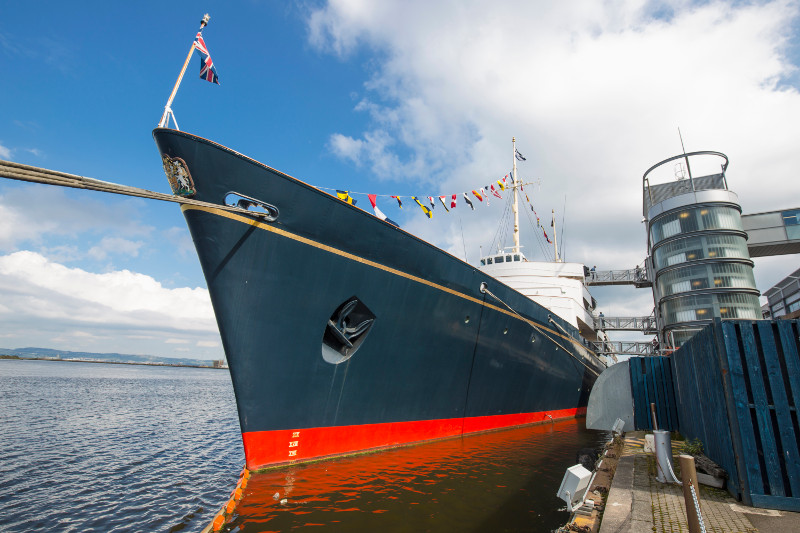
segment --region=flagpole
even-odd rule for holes
[[[553,230],[554,257],[556,263],[561,262],[558,251],[557,238],[557,233],[554,221],[554,210],[551,210],[551,226]]]
[[[515,145],[515,137],[512,137],[512,155],[513,165],[512,178],[513,198],[512,209],[514,217],[514,229],[513,233],[514,243],[513,253],[517,254],[520,252],[519,229],[518,197],[517,182],[516,150]]]
[[[164,112],[159,123],[159,127],[167,127],[169,121],[169,117],[171,116],[177,129],[179,129],[173,112],[171,108],[171,105],[173,101],[192,56],[195,49],[195,41],[193,41],[188,54],[164,110]],[[200,32],[207,25],[210,19],[210,15],[206,13],[200,23]]]

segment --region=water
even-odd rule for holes
[[[219,370],[0,359],[0,531],[201,531],[230,496],[244,460],[229,373]],[[254,532],[317,528],[327,531],[551,531],[569,518],[555,494],[567,466],[573,465],[578,448],[601,446],[607,435],[582,429],[582,420],[529,427],[278,469],[254,475],[228,527],[233,531]]]
[[[579,448],[601,446],[609,436],[581,429],[583,422],[574,420],[489,433],[390,450],[379,453],[338,459],[286,468],[253,475],[230,524],[232,531],[248,532],[304,530],[312,526],[323,526],[326,532],[378,531],[383,532],[434,532],[457,531],[492,532],[509,531],[547,532],[565,523],[569,519],[563,503],[555,495],[567,467],[575,464],[575,455]]]
[[[229,374],[221,370],[61,362],[0,360],[0,531],[199,531],[207,524],[235,484],[244,459]]]

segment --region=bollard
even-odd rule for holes
[[[681,454],[679,458],[681,469],[681,476],[683,484],[683,490],[685,501],[688,525],[690,533],[700,533],[705,529],[701,528],[702,520],[702,516],[699,507],[699,490],[695,466],[695,461],[692,456]],[[693,489],[694,495],[692,493]]]
[[[650,407],[653,426],[653,430],[658,430],[659,428],[657,422],[655,403],[650,403]]]
[[[669,431],[663,430],[653,430],[654,444],[657,466],[657,473],[656,480],[662,483],[670,483],[677,482],[673,474],[672,461],[672,457],[671,436]]]

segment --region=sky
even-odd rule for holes
[[[646,259],[646,237],[642,217],[642,175],[651,165],[682,152],[680,132],[686,151],[717,150],[731,158],[726,177],[745,214],[800,207],[800,71],[800,4],[795,1],[716,2],[622,0],[561,2],[362,0],[279,2],[258,1],[148,2],[16,2],[0,5],[0,66],[5,74],[0,95],[0,158],[161,192],[170,192],[152,136],[204,13],[212,16],[203,34],[221,82],[219,86],[198,79],[200,59],[195,54],[172,106],[180,129],[211,139],[318,187],[351,190],[360,207],[370,209],[365,193],[378,194],[378,207],[406,230],[476,265],[482,251],[512,244],[502,223],[507,196],[469,210],[462,202],[448,214],[439,206],[430,220],[408,197],[401,210],[389,196],[431,196],[459,194],[501,179],[513,166],[512,136],[526,160],[518,162],[518,174],[546,230],[554,217],[563,258],[605,270],[632,268]],[[224,355],[204,279],[181,211],[171,203],[0,180],[0,348],[41,347],[76,351],[113,352],[212,359]],[[649,289],[599,288],[593,291],[605,316],[649,316],[654,305]],[[763,292],[797,268],[797,255],[755,259],[756,283]],[[521,220],[522,249],[532,261],[553,258],[525,210]]]

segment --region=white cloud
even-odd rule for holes
[[[86,255],[92,258],[98,260],[106,259],[110,255],[125,255],[136,258],[139,254],[139,249],[145,244],[141,241],[133,241],[119,237],[112,237],[106,236],[101,239],[100,243],[90,248]]]
[[[0,158],[8,160],[12,160],[12,151],[1,143],[0,144]]]
[[[52,341],[57,342],[72,344],[78,343],[84,346],[92,344],[98,340],[109,338],[104,335],[97,335],[84,331],[75,331],[64,331],[61,335],[51,338]]]
[[[195,257],[195,249],[188,228],[185,226],[180,227],[174,226],[162,232],[162,234],[167,242],[171,243],[173,249],[177,250],[182,257]]]
[[[358,165],[360,165],[365,142],[362,140],[356,140],[351,137],[336,133],[331,136],[329,143],[329,149],[336,155],[344,159],[347,159]]]
[[[369,95],[394,104],[379,106],[365,98],[356,109],[369,112],[377,127],[363,133],[363,143],[373,145],[378,131],[383,137],[371,156],[378,162],[399,143],[430,164],[418,167],[429,169],[460,146],[481,166],[507,164],[506,145],[509,136],[516,134],[534,166],[552,173],[566,173],[577,182],[592,175],[602,177],[610,192],[637,187],[636,177],[650,164],[672,154],[678,146],[676,128],[680,124],[693,144],[730,138],[725,126],[742,125],[742,117],[759,124],[783,122],[777,108],[800,105],[796,90],[778,88],[777,83],[795,70],[783,54],[790,21],[796,17],[796,5],[781,2],[735,6],[718,2],[698,6],[676,3],[672,20],[654,17],[647,2],[570,2],[544,8],[538,4],[520,5],[514,2],[481,2],[431,5],[427,2],[381,2],[379,7],[362,2],[337,1],[314,13],[309,21],[311,43],[335,53],[345,53],[361,42],[387,55],[369,84]],[[334,134],[331,145],[341,148],[342,139],[362,152],[357,138]],[[526,28],[524,32],[509,30],[509,19]],[[740,126],[737,137],[755,136]],[[451,182],[467,185],[467,179],[451,178]],[[485,176],[475,170],[459,176]],[[407,173],[408,166],[400,166],[397,176]]]
[[[87,254],[81,250],[78,246],[71,244],[61,244],[50,247],[42,246],[38,248],[38,252],[47,257],[52,261],[59,263],[65,263],[78,260],[84,258]]]
[[[0,257],[0,275],[4,281],[4,290],[11,294],[20,293],[23,286],[30,291],[26,297],[35,300],[46,297],[52,299],[38,311],[52,318],[67,317],[71,319],[89,322],[109,322],[132,323],[158,321],[154,326],[180,330],[214,330],[214,317],[207,289],[187,288],[167,289],[151,277],[126,270],[97,274],[51,262],[43,256],[34,252],[22,251]]]
[[[511,136],[528,159],[518,167],[522,179],[542,178],[541,188],[529,187],[534,205],[544,221],[555,208],[557,222],[566,210],[565,227],[558,228],[567,250],[567,259],[598,265],[599,269],[631,268],[646,256],[645,228],[642,224],[641,178],[646,168],[681,151],[677,130],[680,126],[688,150],[719,150],[729,155],[728,184],[738,193],[745,213],[794,207],[800,195],[800,182],[793,177],[800,162],[800,132],[789,117],[800,115],[800,92],[790,83],[798,74],[787,47],[796,37],[799,4],[783,0],[753,3],[621,0],[613,2],[578,1],[543,4],[493,0],[435,3],[421,1],[373,2],[335,0],[309,14],[309,43],[344,60],[364,48],[373,53],[372,74],[353,111],[367,114],[370,122],[361,133],[332,132],[328,147],[341,158],[371,167],[379,177],[397,179],[399,194],[418,194],[402,181],[429,186],[428,194],[460,192],[502,177],[511,168]],[[418,211],[403,227],[461,257],[476,261],[478,246],[490,244],[503,208],[501,201],[466,211],[460,198],[459,207],[449,215],[437,210],[431,222]],[[551,252],[533,237],[538,230],[521,217],[523,241],[527,255],[539,260]]]
[[[96,233],[113,231],[120,236],[129,237],[145,237],[151,234],[153,230],[151,226],[141,223],[137,209],[141,202],[137,199],[110,202],[102,201],[99,197],[88,195],[75,199],[62,189],[50,186],[26,185],[7,188],[0,195],[0,218],[3,222],[0,226],[0,251],[13,251],[23,244],[41,245],[45,236],[57,236],[61,238],[71,238],[83,233]],[[130,256],[131,245],[125,247]],[[71,256],[78,252],[73,248]],[[70,246],[66,243],[58,246]]]
[[[35,252],[24,251],[0,256],[0,292],[3,296],[3,304],[0,308],[0,336],[15,333],[29,345],[43,346],[68,342],[68,349],[78,349],[88,345],[97,346],[96,341],[107,340],[105,350],[120,351],[115,340],[124,332],[126,343],[134,353],[159,353],[151,348],[136,348],[136,346],[155,346],[152,342],[188,344],[178,334],[190,334],[192,341],[218,342],[219,336],[207,289],[200,288],[183,288],[167,289],[151,277],[124,270],[98,274],[58,264]]]
[[[75,331],[70,334],[73,336],[78,337],[82,337],[89,338],[94,337],[96,336],[92,334],[87,332],[81,331]]]
[[[14,119],[13,124],[22,129],[30,132],[34,132],[38,131],[41,127],[38,122],[32,121],[23,121]],[[0,42],[2,42],[2,37],[0,37]]]
[[[202,347],[211,348],[215,348],[220,346],[220,343],[216,341],[198,341],[195,346]]]

